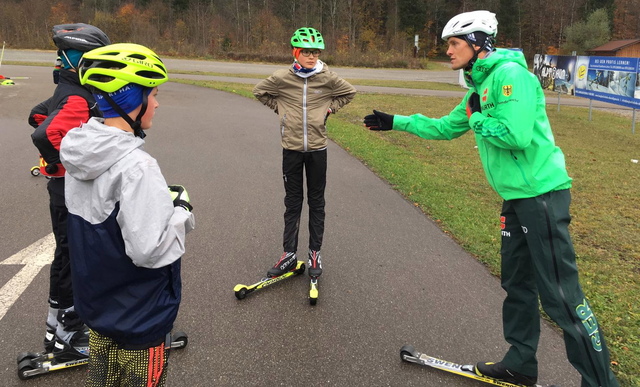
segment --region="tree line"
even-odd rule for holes
[[[640,37],[640,7],[637,0],[378,0],[68,0],[0,0],[0,39],[13,48],[52,49],[51,28],[56,24],[82,22],[96,25],[107,33],[113,42],[134,42],[146,45],[161,53],[176,55],[261,61],[288,61],[290,57],[289,40],[293,31],[302,26],[311,26],[321,31],[326,41],[326,55],[343,65],[386,66],[419,66],[425,59],[444,56],[446,46],[439,36],[449,18],[461,12],[484,9],[496,12],[499,23],[497,45],[501,47],[520,47],[530,59],[535,53],[570,54],[572,50],[580,54],[612,39],[631,39]],[[418,51],[414,51],[414,35],[418,35]]]

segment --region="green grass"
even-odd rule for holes
[[[438,82],[416,81],[383,80],[359,79],[345,79],[353,85],[370,86],[376,86],[402,88],[415,89],[439,90],[444,91],[464,91],[459,85]],[[179,71],[170,71],[170,79],[179,78],[180,73],[181,74],[226,77],[231,77],[253,79],[261,79],[265,78],[265,74],[239,73],[223,73],[198,71],[177,70]]]
[[[588,120],[588,109],[561,107],[560,113],[554,108],[548,110],[556,141],[565,153],[569,173],[574,178],[571,229],[579,266],[582,286],[594,309],[611,351],[612,366],[622,386],[640,386],[640,270],[640,210],[639,206],[640,164],[633,164],[630,159],[640,159],[640,133],[632,135],[630,118],[594,110],[592,122]],[[486,265],[494,274],[499,275],[499,215],[502,201],[487,183],[479,161],[473,136],[469,134],[453,141],[427,141],[402,132],[370,132],[363,127],[361,118],[373,108],[396,114],[421,113],[428,116],[438,117],[447,114],[460,99],[395,95],[362,94],[328,121],[330,138],[356,157],[434,220],[466,250]],[[205,81],[177,80],[183,82],[232,92],[252,98],[252,85]]]
[[[27,66],[47,67],[51,67],[53,71],[54,64],[53,61],[51,63],[35,62],[15,61],[5,61],[1,63],[6,65]]]

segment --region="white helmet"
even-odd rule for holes
[[[450,19],[444,28],[442,34],[442,39],[446,40],[450,37],[455,36],[466,35],[473,32],[481,31],[495,38],[497,34],[497,28],[498,22],[494,13],[483,10],[478,10],[459,14]]]

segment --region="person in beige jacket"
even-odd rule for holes
[[[327,143],[326,122],[329,115],[335,113],[354,98],[356,91],[354,87],[329,69],[319,58],[325,47],[322,35],[314,28],[304,27],[295,31],[291,39],[294,60],[293,65],[286,69],[278,70],[255,86],[253,93],[259,101],[272,109],[279,115],[281,139],[283,150],[283,176],[285,191],[285,203],[283,243],[284,252],[267,274],[270,277],[276,277],[296,268],[299,224],[303,203],[303,172],[306,171],[308,204],[309,208],[309,230],[308,275],[315,279],[323,273],[320,252],[324,235],[325,203],[324,194],[326,183],[327,157]]]

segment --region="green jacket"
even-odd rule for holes
[[[329,108],[333,114],[355,97],[356,90],[353,86],[333,72],[325,64],[320,72],[307,78],[302,78],[296,75],[291,68],[275,71],[271,76],[257,84],[253,90],[254,96],[261,102],[272,109],[279,115],[280,121],[281,142],[284,149],[304,152],[321,150],[327,147],[326,120]]]
[[[394,116],[393,129],[408,132],[426,139],[449,140],[459,137],[470,130],[474,131],[482,164],[489,183],[503,199],[508,200],[533,197],[552,191],[570,188],[572,179],[567,174],[564,156],[560,148],[556,146],[546,113],[545,98],[539,83],[533,74],[528,71],[523,54],[517,51],[499,49],[484,58],[476,61],[467,80],[470,89],[459,105],[452,110],[449,115],[436,119],[417,114],[410,116]],[[475,91],[480,97],[482,111],[473,113],[469,119],[466,112],[467,98]]]

